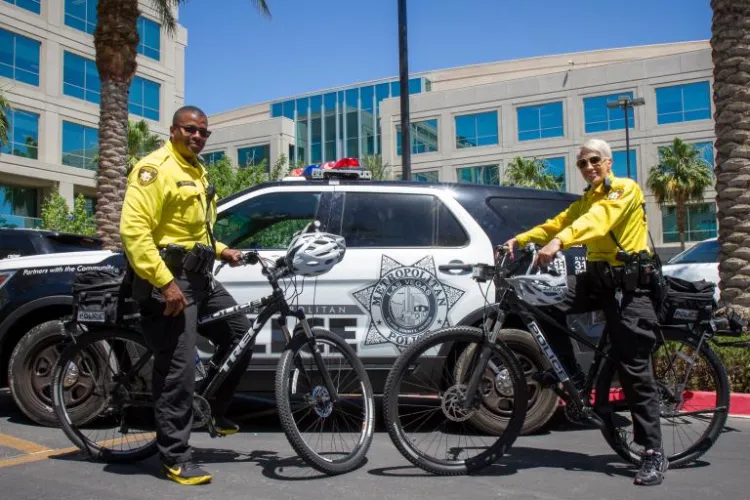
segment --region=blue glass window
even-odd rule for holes
[[[432,182],[436,183],[439,182],[439,171],[422,171],[420,172],[416,172],[412,173],[412,180],[422,182]]]
[[[39,192],[36,188],[26,188],[0,184],[0,223],[10,227],[31,228],[40,226],[41,219],[33,219],[37,214]]]
[[[613,163],[612,170],[613,173],[616,177],[627,178],[627,160],[626,151],[622,150],[623,151],[613,151],[612,156]],[[630,158],[630,178],[637,181],[637,162],[635,149],[631,149],[629,154]]]
[[[203,160],[206,165],[214,163],[224,158],[226,153],[223,151],[216,151],[202,154]]]
[[[713,172],[714,166],[714,155],[713,142],[700,142],[693,145],[697,150],[701,152],[702,158],[706,163],[706,164]]]
[[[456,136],[456,148],[465,148],[498,144],[498,116],[496,111],[482,113],[458,116],[455,117]]]
[[[270,170],[270,144],[254,146],[238,149],[238,167],[244,167],[252,165],[260,165],[265,159],[266,168]]]
[[[40,0],[3,0],[7,3],[12,4],[36,14],[40,14],[41,7],[40,4]]]
[[[90,170],[97,170],[97,164],[95,160],[98,155],[98,129],[63,120],[62,159],[62,163],[68,166]]]
[[[282,116],[282,112],[283,106],[282,108],[282,103],[273,103],[271,106],[271,117],[273,118]]]
[[[65,12],[64,19],[65,25],[90,34],[94,33],[97,21],[97,10],[98,0],[65,0]]]
[[[607,103],[617,101],[619,97],[627,96],[633,99],[633,92],[625,92],[604,96],[593,97],[584,99],[585,133],[593,133],[623,129],[625,128],[625,114],[622,108],[611,109],[607,107]],[[634,128],[634,117],[633,108],[628,108],[628,120],[629,128]]]
[[[8,122],[8,142],[1,147],[0,151],[4,154],[8,154],[35,159],[38,158],[39,115],[18,109],[5,109],[6,115]]]
[[[545,158],[540,160],[546,165],[546,173],[552,174],[559,187],[559,190],[564,190],[566,186],[566,174],[565,157],[556,157],[552,158]]]
[[[711,119],[711,99],[709,81],[701,82],[658,88],[656,89],[657,111],[657,123],[661,125],[696,120]]]
[[[0,76],[4,77],[39,87],[40,57],[40,42],[0,28]]]
[[[438,120],[434,119],[432,120],[420,121],[410,123],[410,141],[412,146],[411,153],[416,154],[434,152],[438,152]],[[396,125],[397,143],[397,153],[400,157],[402,149],[400,126]]]
[[[130,113],[153,120],[158,121],[160,113],[160,84],[135,75],[131,84],[128,109]]]
[[[290,100],[283,103],[283,110],[282,115],[288,118],[293,120],[295,118],[294,116],[295,106],[295,102],[294,100]]]
[[[457,168],[457,177],[459,183],[466,183],[488,185],[499,185],[499,167],[496,165],[489,165],[487,166],[481,166],[461,168]]]
[[[137,26],[139,37],[139,43],[137,47],[137,52],[155,60],[160,60],[160,24],[140,16],[137,22]]]
[[[563,120],[563,106],[562,102],[556,102],[537,106],[519,107],[517,110],[518,132],[518,140],[521,141],[557,137],[561,137],[564,135]]]
[[[703,203],[699,204],[688,205],[687,212],[685,234],[685,241],[692,242],[696,242],[715,237],[717,233],[716,207],[715,203]],[[677,225],[676,207],[670,206],[664,208],[662,212],[663,243],[676,243],[680,241]]]
[[[63,94],[74,97],[98,104],[100,103],[100,81],[95,62],[85,58],[66,51],[64,54],[63,85]]]

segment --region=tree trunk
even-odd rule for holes
[[[676,205],[676,219],[681,251],[685,251],[685,236],[686,228],[687,208],[684,201],[681,200],[677,200]]]
[[[720,263],[719,270],[721,295],[727,305],[741,311],[746,317],[750,317],[750,61],[750,3],[746,0],[711,0],[713,14],[711,43],[714,68],[714,85],[716,152],[716,164],[717,217],[719,223]]]
[[[105,248],[115,249],[120,247],[119,221],[126,183],[125,175],[128,162],[128,110],[129,88],[137,67],[136,61],[139,38],[137,30],[138,0],[99,0],[97,10],[98,21],[94,36],[97,66],[101,83],[101,96],[99,134],[99,165],[97,177],[97,232],[103,240]]]
[[[127,179],[126,174],[126,167],[128,163],[127,140],[129,83],[110,81],[102,81],[99,135],[100,152],[97,179],[97,205],[96,214],[98,234],[103,240],[106,248],[114,249],[120,246],[119,222]]]

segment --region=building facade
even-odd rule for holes
[[[10,123],[9,142],[0,152],[0,223],[20,227],[38,227],[42,200],[53,190],[58,190],[71,207],[75,196],[82,193],[92,207],[95,199],[100,89],[93,39],[96,17],[97,0],[0,0],[0,88],[11,105],[8,115]],[[139,2],[142,14],[138,21],[140,40],[137,59],[138,69],[130,89],[129,116],[134,120],[146,120],[154,133],[167,137],[172,114],[184,101],[184,53],[187,41],[187,31],[179,25],[175,37],[169,37],[159,24],[159,17],[148,0]]]
[[[701,41],[558,55],[427,72],[410,78],[412,179],[447,182],[499,183],[504,179],[506,166],[517,157],[541,159],[564,190],[580,194],[586,186],[575,166],[577,147],[591,137],[607,140],[613,149],[615,175],[626,176],[629,156],[631,177],[641,184],[647,197],[647,217],[656,245],[664,255],[674,253],[679,244],[674,207],[659,207],[645,184],[650,168],[658,163],[659,151],[678,137],[700,149],[704,160],[712,167],[714,138],[711,49],[707,41]],[[209,117],[214,132],[206,149],[208,159],[228,155],[235,164],[244,165],[263,160],[272,163],[283,153],[296,162],[317,163],[350,156],[380,155],[396,179],[401,177],[400,105],[397,78],[359,84],[241,108]],[[705,193],[705,202],[689,206],[686,240],[693,243],[716,235],[715,194],[712,188]],[[624,111],[606,106],[621,96],[645,99],[645,103],[627,112],[630,152],[626,152]]]

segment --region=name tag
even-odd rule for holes
[[[196,184],[192,181],[178,181],[177,183],[177,187],[189,186],[196,187]]]

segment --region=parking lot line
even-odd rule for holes
[[[0,434],[0,446],[14,449],[27,454],[34,454],[50,450],[50,448],[29,441],[5,434]]]
[[[2,438],[8,438],[7,443],[16,442],[29,447],[34,446],[37,451],[28,451],[26,455],[0,460],[0,469],[2,468],[45,460],[53,456],[57,458],[67,455],[72,455],[80,452],[79,448],[74,447],[59,449],[49,449],[33,443],[2,434],[0,434],[0,446],[7,446],[22,451],[26,451],[6,443]],[[141,433],[118,438],[96,442],[100,446],[114,446],[122,443],[130,439],[147,438],[154,438],[155,433]]]

